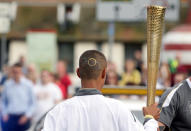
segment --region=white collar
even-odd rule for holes
[[[191,83],[190,78],[187,78],[186,80],[190,88],[191,88]]]

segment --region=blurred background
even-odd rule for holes
[[[139,89],[146,88],[147,72],[146,19],[146,6],[154,4],[167,7],[165,22],[164,33],[162,42],[160,68],[158,76],[157,89],[165,90],[173,86],[188,77],[191,72],[191,63],[190,59],[191,53],[191,0],[100,0],[0,0],[0,78],[1,91],[6,81],[12,78],[12,65],[19,62],[22,66],[22,74],[33,83],[34,88],[39,87],[39,85],[43,86],[43,81],[54,84],[59,90],[56,95],[56,91],[50,95],[52,102],[53,100],[56,105],[57,101],[64,100],[71,97],[80,86],[80,82],[75,73],[80,55],[86,50],[93,49],[98,50],[104,53],[108,60],[108,70],[106,82],[106,87],[119,88],[130,88]],[[146,100],[145,96],[129,95],[117,95],[113,94],[108,96],[121,100],[129,104],[130,108],[135,111],[140,111],[145,104]],[[47,91],[38,90],[34,91],[38,101],[49,101],[48,97],[40,97]],[[37,122],[43,114],[47,112],[51,106],[49,106],[44,111],[34,123],[39,123]],[[62,97],[53,97],[58,96],[60,91]]]

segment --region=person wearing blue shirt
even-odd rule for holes
[[[30,120],[32,116],[35,109],[35,96],[33,92],[33,86],[31,82],[22,76],[22,67],[21,65],[17,63],[18,64],[13,65],[12,70],[12,78],[5,82],[4,87],[2,94],[2,131],[26,131],[30,126]]]

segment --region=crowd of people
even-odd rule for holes
[[[41,71],[39,76],[36,69],[34,65],[26,65],[25,58],[21,56],[18,62],[12,66],[4,66],[2,75],[0,83],[1,87],[1,116],[1,126],[4,131],[9,131],[13,130],[18,131],[23,131],[29,128],[31,123],[37,123],[39,119],[58,103],[63,100],[68,98],[68,87],[72,84],[69,75],[67,74],[66,63],[63,61],[58,61],[56,68],[56,72],[51,72],[45,69]]]
[[[117,68],[115,64],[116,63],[108,62],[108,66],[107,70],[108,70],[106,82],[107,85],[126,86],[130,85],[131,86],[146,86],[147,84],[147,69],[142,59],[142,53],[140,50],[136,50],[134,54],[134,58],[128,59],[126,60],[125,65],[125,71],[121,75],[117,73]],[[169,59],[169,61],[167,62],[161,62],[158,74],[157,88],[160,89],[171,87],[188,77],[188,73],[187,69],[183,66],[182,65],[180,59],[181,58],[179,54],[178,53],[175,59]]]
[[[61,101],[66,99],[70,97],[68,93],[68,88],[72,83],[70,78],[67,72],[67,64],[63,61],[58,61],[56,65],[56,72],[51,72],[45,69],[38,74],[38,72],[34,64],[27,65],[23,56],[21,56],[17,63],[12,66],[4,66],[3,69],[0,80],[1,92],[1,108],[2,120],[1,124],[4,131],[8,131],[12,130],[12,128],[20,130],[25,129],[29,127],[31,121],[35,123],[54,106]],[[107,85],[122,86],[146,86],[147,78],[147,70],[142,59],[142,52],[138,49],[134,54],[134,59],[127,59],[125,63],[124,73],[118,75],[116,64],[110,61],[107,64],[107,72],[105,84]],[[164,88],[171,87],[176,84],[183,80],[187,77],[187,70],[181,66],[180,58],[177,54],[177,56],[174,60],[170,60],[168,63],[161,63],[158,75],[157,88],[159,89]],[[19,88],[13,88],[17,86]]]

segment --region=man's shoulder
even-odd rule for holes
[[[128,106],[123,102],[119,100],[113,98],[109,98],[105,97],[105,98],[110,105],[117,108],[118,109],[127,109],[128,111]]]
[[[103,97],[107,100],[107,102],[114,104],[122,104],[122,102],[116,99],[107,97]]]
[[[12,79],[7,79],[9,80],[5,81],[4,86],[11,86],[14,82],[14,80]]]
[[[188,88],[190,88],[188,84],[187,80],[183,80],[183,81],[177,84],[172,88],[165,92],[169,92],[170,93],[174,91],[178,94],[182,95],[182,91],[183,92],[187,91]]]
[[[53,110],[50,110],[51,115],[53,112],[53,114],[57,113],[61,111],[63,112],[64,111],[70,107],[74,107],[74,109],[76,105],[77,106],[76,102],[76,98],[74,97],[68,99],[64,101],[63,101],[58,104],[53,108],[51,109]]]
[[[57,106],[60,107],[75,106],[77,105],[76,102],[77,104],[77,100],[75,96],[71,98],[70,98],[59,103]]]
[[[56,106],[55,108],[63,108],[74,107],[74,108],[79,106],[78,96],[74,96],[74,97],[68,99],[64,101],[63,101]],[[104,101],[108,104],[114,106],[118,107],[123,106],[124,106],[126,105],[122,102],[118,100],[111,98],[105,97],[104,96],[102,100],[105,99]]]
[[[161,97],[159,101],[159,105],[158,105],[161,109],[162,105],[163,107],[165,102],[169,103],[167,105],[173,100],[171,99],[174,99],[182,95],[186,90],[185,90],[187,86],[187,82],[185,81],[183,81],[179,83],[173,87],[166,90]]]
[[[21,78],[21,83],[27,86],[32,87],[33,86],[32,81],[31,81],[28,79],[24,77]]]
[[[186,80],[183,81],[175,85],[171,88],[167,89],[164,94],[168,95],[170,93],[173,91],[176,92],[180,92],[180,91],[185,89],[185,86],[186,88],[188,84],[187,84]]]

